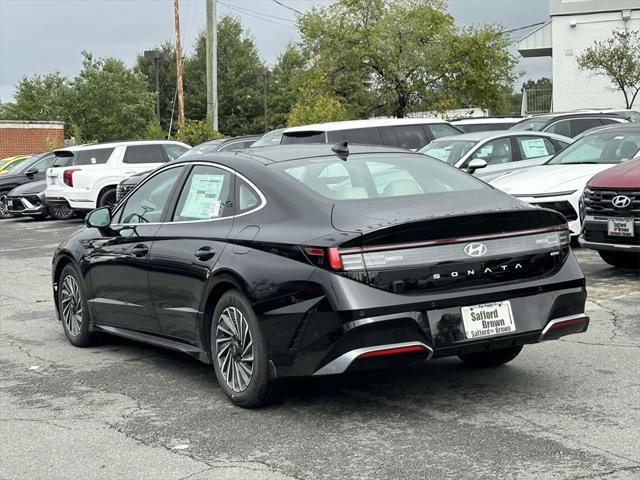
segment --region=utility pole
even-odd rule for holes
[[[154,60],[155,64],[155,85],[156,107],[156,112],[157,120],[160,121],[160,95],[159,72],[159,62],[167,60],[168,56],[164,53],[158,50],[148,50],[144,52],[144,58]]]
[[[180,39],[180,30],[179,7],[179,0],[174,0],[174,15],[176,39],[176,69],[177,89],[178,111],[178,128],[182,127],[185,123],[184,108],[183,83],[182,79],[183,75],[181,46]]]
[[[264,107],[263,105],[264,111],[264,132],[266,133],[268,130],[268,114],[267,91],[267,80],[273,73],[267,69],[264,69],[257,74],[263,78],[263,99]]]
[[[216,0],[205,0],[206,4],[206,66],[207,88],[207,120],[212,123],[213,130],[218,132],[218,103],[217,80],[217,29]]]

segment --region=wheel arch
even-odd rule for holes
[[[70,254],[64,251],[59,253],[53,268],[52,277],[52,285],[53,289],[54,303],[58,320],[60,320],[60,314],[58,302],[58,286],[59,278],[63,270],[67,265],[71,264],[73,265],[74,261]]]
[[[96,197],[96,207],[98,207],[98,203],[102,195],[109,190],[117,190],[117,184],[108,184],[101,187]]]

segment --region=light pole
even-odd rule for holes
[[[158,50],[149,50],[144,52],[144,58],[149,59],[153,59],[155,62],[155,83],[156,105],[156,113],[158,121],[160,121],[160,97],[159,74],[159,61],[168,59],[168,55]]]
[[[265,134],[268,130],[268,116],[267,93],[267,78],[271,76],[272,72],[267,69],[264,69],[257,74],[263,78],[263,91],[264,113],[264,128]]]

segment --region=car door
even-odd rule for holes
[[[234,220],[234,192],[235,174],[228,168],[213,164],[194,164],[188,174],[181,190],[175,194],[172,210],[157,233],[151,250],[150,261],[153,267],[150,271],[149,277],[153,306],[162,334],[189,342],[195,341],[198,317],[201,313],[201,302],[206,284],[226,246],[226,242]]]
[[[512,145],[509,137],[503,137],[488,141],[477,147],[473,153],[468,157],[460,168],[466,168],[472,159],[481,159],[487,162],[487,167],[482,170],[489,171],[503,165],[508,164],[514,161],[514,155]]]
[[[98,230],[95,238],[87,242],[88,253],[84,259],[82,267],[91,289],[91,297],[88,301],[93,318],[96,323],[147,332],[158,332],[158,325],[153,311],[149,286],[149,253],[175,186],[184,167],[177,166],[162,171],[149,177],[114,212],[111,228]]]

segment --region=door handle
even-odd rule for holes
[[[132,252],[135,257],[143,257],[147,256],[149,252],[149,248],[144,244],[138,244],[133,247]]]
[[[197,250],[194,254],[199,260],[204,261],[210,260],[210,259],[214,257],[215,253],[215,251],[213,251],[211,247],[205,246]]]

